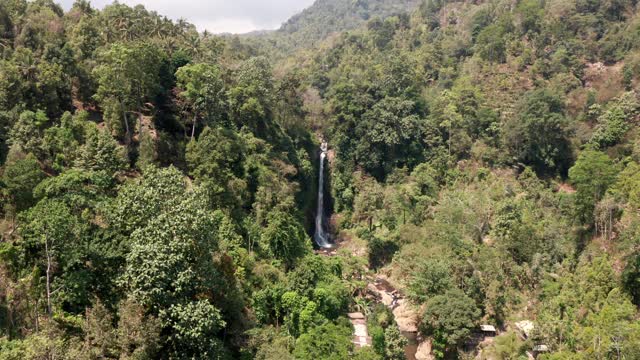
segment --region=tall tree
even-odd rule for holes
[[[186,65],[178,69],[176,73],[176,78],[181,91],[179,96],[184,99],[190,109],[192,115],[193,121],[191,133],[191,140],[193,141],[195,134],[198,119],[202,119],[208,126],[217,126],[224,116],[225,92],[224,83],[221,77],[220,71],[216,65],[212,65],[201,63]]]
[[[99,102],[104,103],[111,99],[116,99],[120,106],[126,131],[127,141],[131,138],[132,133],[127,114],[133,111],[137,111],[139,120],[142,115],[143,107],[146,101],[153,100],[155,95],[159,92],[160,80],[160,70],[162,63],[162,56],[159,49],[154,45],[144,42],[126,44],[116,43],[100,54],[100,65],[93,70],[97,79],[98,87],[95,97]]]
[[[507,124],[505,134],[507,143],[517,160],[531,166],[539,173],[565,173],[569,166],[572,157],[570,144],[568,138],[570,134],[567,119],[564,114],[565,108],[563,101],[549,90],[544,89],[534,91],[527,94],[519,105],[518,111],[519,115]]]
[[[587,150],[581,153],[575,165],[569,171],[569,177],[571,181],[575,186],[577,191],[576,198],[576,205],[577,215],[580,221],[584,224],[592,224],[594,220],[594,211],[596,203],[602,199],[608,188],[616,181],[617,170],[612,161],[605,153],[593,150]]]

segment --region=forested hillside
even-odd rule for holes
[[[418,0],[402,0],[398,1],[380,0],[367,1],[363,0],[352,1],[336,0],[318,0],[312,6],[290,19],[277,31],[278,35],[289,37],[293,47],[298,48],[315,44],[332,33],[338,33],[342,31],[354,29],[374,17],[385,18],[389,16],[407,12],[417,6]]]
[[[324,40],[333,35],[337,35],[344,31],[354,29],[361,26],[371,19],[376,18],[384,19],[390,16],[405,13],[417,7],[420,2],[419,0],[316,0],[310,7],[286,21],[278,30],[249,33],[240,37],[245,43],[249,43],[254,50],[267,53],[271,56],[279,59],[290,55],[297,50],[305,49],[319,45]]]
[[[0,154],[1,160],[0,283],[0,360],[35,359],[459,359],[640,359],[640,7],[635,0],[320,1],[272,34],[245,38],[200,34],[186,21],[175,22],[144,8],[115,3],[99,10],[80,0],[67,13],[51,0],[0,0]],[[313,250],[320,139],[328,140],[328,185],[333,251]],[[360,312],[365,319],[371,346],[355,347],[349,312]],[[483,335],[479,325],[494,325],[497,334]],[[383,282],[390,291],[377,293]]]

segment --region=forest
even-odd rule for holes
[[[635,0],[320,0],[275,31],[238,35],[202,33],[186,20],[175,21],[144,7],[114,3],[98,10],[88,0],[77,0],[69,11],[52,0],[0,0],[0,360],[108,359],[407,360],[445,359],[516,360],[640,359],[640,4]],[[324,214],[334,247],[328,251],[314,244],[319,183],[326,185]],[[363,314],[369,346],[354,345],[353,313]],[[328,151],[321,156],[321,142],[328,142]]]

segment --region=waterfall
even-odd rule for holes
[[[318,186],[318,195],[317,212],[315,222],[315,229],[314,240],[319,247],[324,248],[332,248],[328,238],[328,235],[325,230],[324,221],[325,220],[324,213],[324,166],[327,154],[328,144],[323,140],[321,147]]]

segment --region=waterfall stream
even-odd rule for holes
[[[325,221],[324,210],[324,167],[327,155],[328,146],[326,142],[323,140],[321,147],[318,184],[318,195],[317,212],[315,222],[315,229],[314,240],[319,247],[324,248],[331,248],[331,244],[329,241],[329,237],[326,231],[324,221]]]

